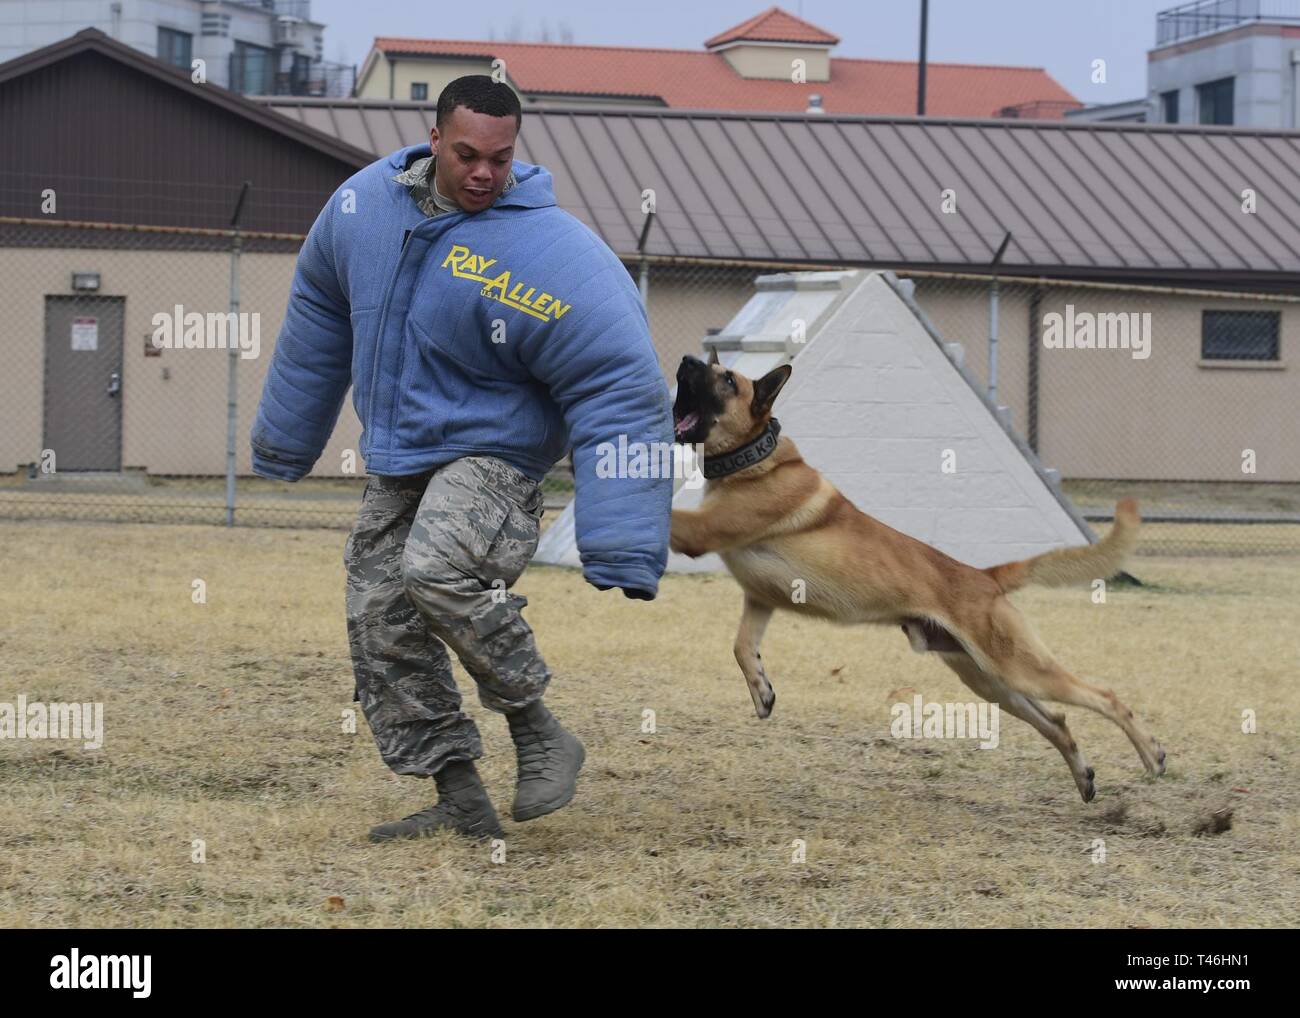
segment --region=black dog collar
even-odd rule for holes
[[[718,456],[706,456],[703,459],[702,469],[705,479],[714,479],[730,475],[762,461],[775,450],[780,432],[780,425],[777,419],[771,418],[767,426],[758,437],[742,446]]]

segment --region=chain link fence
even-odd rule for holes
[[[0,328],[10,368],[0,379],[0,514],[10,518],[53,518],[274,526],[342,526],[351,524],[364,482],[364,467],[356,453],[359,429],[342,420],[315,476],[293,485],[252,476],[247,443],[265,374],[285,310],[302,235],[140,226],[124,227],[0,219],[0,298],[8,312]],[[280,196],[276,199],[311,201],[319,208],[319,195]],[[237,187],[223,204],[229,216],[237,202]],[[234,487],[228,493],[229,453],[233,449]]]
[[[293,485],[252,476],[247,439],[288,296],[302,235],[59,222],[0,218],[0,333],[9,370],[0,374],[0,518],[350,527],[364,482],[357,423],[350,399],[313,475]],[[1300,340],[1300,298],[1114,285],[980,277],[897,270],[914,284],[915,300],[945,342],[959,345],[964,363],[1046,465],[1060,472],[1065,490],[1089,519],[1106,520],[1117,496],[1136,496],[1148,520],[1147,552],[1232,554],[1300,552],[1300,445],[1297,427],[1300,379],[1283,358]],[[632,258],[627,270],[646,290],[651,329],[668,379],[684,353],[700,354],[703,337],[725,326],[751,295],[757,275],[825,267]],[[565,462],[546,483],[550,504],[563,504],[572,486]],[[319,197],[304,193],[275,199],[319,207]]]

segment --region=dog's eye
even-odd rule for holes
[[[729,370],[725,375],[724,379],[734,391],[738,391],[734,376]]]

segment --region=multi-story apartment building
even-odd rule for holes
[[[1071,120],[1133,121],[1158,123],[1224,125],[1277,129],[1300,129],[1300,0],[1197,0],[1158,12],[1156,23],[1156,45],[1148,53],[1147,94],[1143,99],[1088,107],[1065,114]]]
[[[323,24],[311,19],[310,0],[0,0],[0,63],[94,27],[128,46],[193,73],[198,60],[205,80],[240,93],[257,95],[350,96],[355,80],[355,68],[323,60]]]
[[[1157,45],[1148,55],[1148,92],[1155,109],[1154,121],[1164,123],[1235,124],[1240,126],[1300,129],[1300,2],[1289,0],[1202,0],[1163,11],[1157,17]]]

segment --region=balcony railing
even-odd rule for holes
[[[1300,25],[1300,0],[1195,0],[1157,13],[1157,46],[1218,32],[1251,22],[1262,22]]]
[[[996,115],[1003,118],[1054,120],[1063,119],[1066,112],[1084,107],[1081,102],[1065,100],[1034,100],[1001,108]]]
[[[277,15],[286,16],[310,20],[310,0],[230,0],[230,2],[240,5],[262,9]]]
[[[234,51],[230,56],[229,69],[229,87],[233,91],[248,95],[265,95],[346,98],[353,96],[356,80],[356,66],[323,61],[296,61],[290,70],[280,70],[278,54],[270,51]]]

